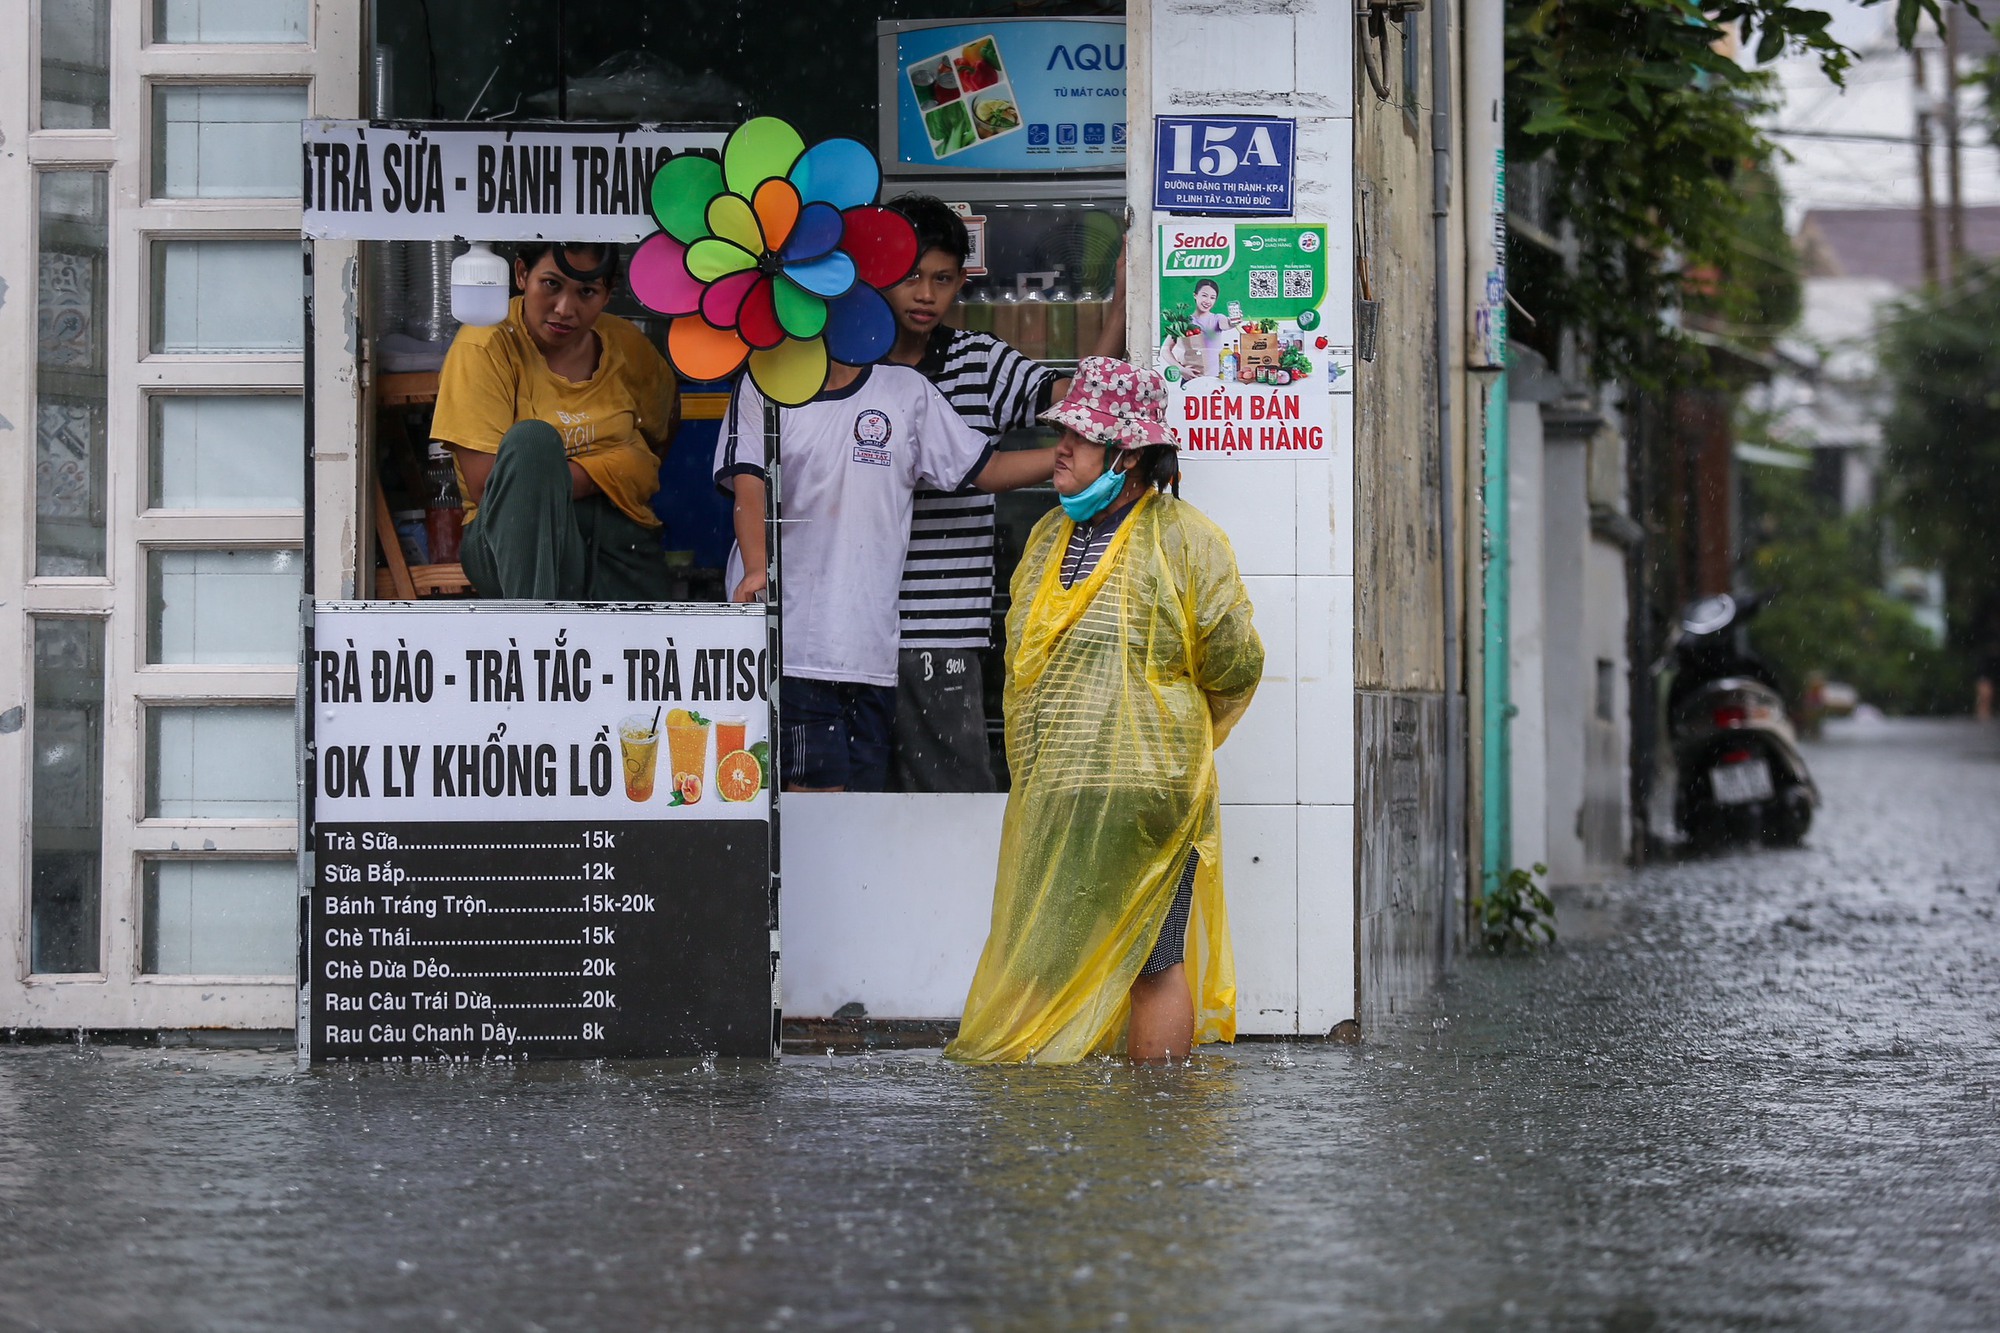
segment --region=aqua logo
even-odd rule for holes
[[[1060,66],[1071,70],[1094,71],[1103,70],[1122,71],[1126,64],[1126,47],[1125,43],[1111,44],[1082,43],[1076,46],[1073,53],[1070,46],[1059,44],[1051,51],[1045,71],[1051,71]]]

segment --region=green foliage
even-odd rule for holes
[[[1555,942],[1554,903],[1536,881],[1537,876],[1547,875],[1547,866],[1537,863],[1531,869],[1513,868],[1482,896],[1479,907],[1482,941],[1487,951],[1505,954],[1509,949],[1530,950]]]
[[[1658,385],[1665,365],[1700,364],[1660,317],[1680,306],[1687,286],[1714,288],[1761,253],[1781,271],[1790,261],[1770,237],[1773,200],[1740,185],[1744,172],[1758,172],[1774,151],[1752,121],[1770,106],[1771,80],[1718,49],[1738,31],[1761,64],[1789,51],[1817,56],[1828,78],[1840,82],[1853,54],[1828,33],[1829,13],[1779,0],[1731,0],[1705,5],[1689,0],[1510,0],[1507,12],[1508,160],[1519,165],[1547,157],[1559,219],[1574,231],[1575,264],[1549,273],[1532,316],[1576,331],[1600,378]],[[1744,294],[1714,293],[1721,317],[1753,334],[1781,320],[1785,302],[1755,291],[1771,278],[1755,271]],[[1921,13],[1937,16],[1937,0],[1895,0],[1900,38],[1908,46]]]
[[[1733,234],[1728,237],[1729,256],[1712,276],[1703,273],[1684,294],[1687,311],[1702,317],[1707,325],[1739,342],[1754,345],[1770,342],[1795,324],[1803,302],[1802,266],[1784,223],[1783,196],[1770,166],[1759,162],[1739,172],[1731,185],[1743,204]]]
[[[1814,493],[1807,473],[1753,464],[1743,469],[1742,531],[1750,583],[1773,598],[1750,624],[1751,644],[1774,668],[1796,707],[1810,672],[1853,685],[1864,700],[1893,714],[1958,711],[1969,696],[1969,680],[1958,655],[1938,646],[1905,603],[1881,590],[1881,514],[1870,511],[1842,517],[1834,501]],[[1754,423],[1745,437],[1758,436]]]
[[[1180,302],[1162,311],[1162,340],[1191,336],[1199,331],[1193,321],[1194,311],[1188,302]]]
[[[1891,407],[1884,425],[1887,473],[1895,479],[1896,540],[1903,549],[1932,560],[1944,570],[1949,622],[1957,644],[1990,653],[2000,642],[2000,266],[1971,268],[1951,290],[1914,296],[1887,321],[1881,360],[1890,386]]]

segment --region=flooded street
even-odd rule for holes
[[[1610,888],[1561,898],[1562,945],[1540,960],[1465,960],[1433,1013],[1355,1047],[1248,1043],[1182,1070],[965,1070],[926,1054],[789,1058],[776,1067],[722,1062],[296,1074],[289,1052],[0,1046],[0,1327],[33,1329],[1214,1328],[1995,1328],[2000,1316],[2000,730],[1963,723],[1846,723],[1809,752],[1828,798],[1808,847],[1650,868]]]

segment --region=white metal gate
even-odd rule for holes
[[[0,968],[0,1024],[65,1028],[290,1027],[293,1017],[296,900],[295,669],[307,478],[307,377],[298,210],[298,123],[304,116],[355,114],[363,33],[361,0],[29,0],[26,38],[0,47],[0,280],[0,454],[11,474],[0,494],[0,808],[23,832],[0,861],[0,915],[12,943]],[[323,484],[352,476],[352,395],[322,408]],[[347,251],[321,246],[318,298],[338,311]],[[353,534],[331,536],[326,569],[352,569]],[[338,318],[322,339],[346,343]]]

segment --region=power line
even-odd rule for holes
[[[1916,136],[1859,131],[1815,130],[1773,127],[1764,129],[1763,133],[1773,137],[1828,141],[1867,143],[1888,143],[1914,146],[1921,142]],[[1962,140],[1961,148],[1994,148],[1995,144],[1978,140]],[[1943,140],[1939,139],[1933,143],[1941,144]]]

